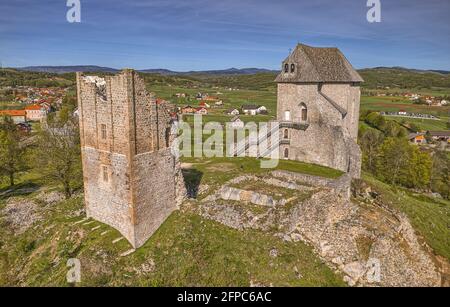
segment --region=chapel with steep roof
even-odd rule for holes
[[[361,153],[357,142],[360,99],[360,85],[363,80],[339,49],[313,47],[298,43],[296,47],[282,63],[281,71],[276,78],[277,86],[277,120],[280,125],[281,132],[280,147],[280,157],[285,159],[302,161],[326,166],[350,173],[352,177],[356,178],[360,177]]]

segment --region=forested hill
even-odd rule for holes
[[[267,89],[274,90],[276,85],[274,81],[277,73],[273,71],[263,70],[256,70],[255,73],[249,73],[249,71],[232,73],[227,69],[227,73],[221,73],[221,71],[212,71],[169,74],[165,73],[158,73],[152,72],[141,72],[147,82],[153,82],[164,85],[208,87],[213,86],[246,89],[262,90]],[[421,89],[444,88],[450,88],[450,75],[448,71],[429,71],[400,68],[400,67],[389,68],[385,67],[362,69],[358,71],[364,79],[363,88],[370,89],[382,88]],[[75,80],[75,75],[73,72],[67,73],[40,72],[26,71],[14,69],[0,69],[0,86],[12,86],[16,85],[37,86],[69,86],[73,84]],[[102,67],[100,71],[95,71],[95,66],[89,66],[93,69],[92,73],[103,74],[107,74],[112,72]]]

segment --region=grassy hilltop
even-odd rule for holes
[[[232,286],[264,285],[285,286],[345,286],[342,276],[329,268],[317,255],[311,246],[301,242],[284,242],[271,233],[254,230],[238,231],[184,210],[175,212],[143,247],[130,255],[122,256],[132,248],[124,239],[113,243],[122,236],[115,230],[97,221],[86,219],[83,209],[82,178],[76,178],[75,195],[65,201],[60,184],[41,174],[36,166],[39,161],[39,152],[32,150],[27,158],[29,166],[18,175],[16,187],[10,188],[6,182],[0,181],[0,285],[66,286],[67,260],[76,257],[82,261],[82,286],[125,285],[146,286]],[[276,117],[276,87],[273,73],[262,73],[247,75],[209,75],[205,74],[169,75],[142,73],[148,88],[158,96],[179,105],[198,104],[195,99],[175,98],[174,94],[183,92],[192,95],[202,91],[220,97],[225,105],[212,111],[202,120],[224,122],[230,119],[223,111],[232,107],[238,108],[243,104],[266,105],[269,115],[255,117],[241,116],[244,121],[265,121]],[[365,172],[362,180],[391,210],[398,210],[408,216],[419,238],[428,244],[436,255],[450,261],[449,229],[450,201],[423,192],[382,182],[371,173]],[[359,71],[366,81],[362,90],[393,92],[417,92],[425,94],[446,95],[450,94],[449,75],[380,68]],[[204,186],[206,196],[232,177],[248,174],[262,175],[267,171],[259,168],[259,160],[247,158],[183,158],[186,167],[184,174],[187,185]],[[395,96],[362,96],[360,110],[389,111],[403,110],[433,114],[440,117],[439,121],[417,120],[416,124],[426,129],[440,130],[447,129],[450,107],[432,107],[413,104],[404,98]],[[0,86],[56,86],[69,87],[74,96],[75,84],[75,73],[58,74],[26,72],[4,69],[0,71]],[[342,172],[320,166],[290,161],[280,161],[279,169],[336,179]],[[386,118],[402,125],[407,124],[398,118]],[[273,249],[279,254],[275,257],[271,255]],[[276,194],[281,191],[267,191]]]

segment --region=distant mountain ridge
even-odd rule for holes
[[[22,71],[38,72],[55,73],[60,74],[64,73],[68,73],[80,71],[85,72],[105,72],[114,73],[120,71],[117,69],[92,65],[81,65],[77,66],[30,66],[26,67],[16,68],[15,69]]]
[[[164,75],[180,75],[199,74],[222,75],[248,75],[260,73],[278,73],[278,70],[274,70],[259,68],[232,68],[220,70],[187,71],[183,72],[159,68],[161,69],[142,69],[137,71],[147,73],[154,73]],[[59,73],[57,74],[75,72],[79,71],[86,72],[100,72],[115,73],[121,70],[120,69],[91,65],[77,65],[73,66],[32,66],[16,68],[15,69],[23,71],[38,72]],[[401,67],[385,67],[381,66],[379,67],[359,69],[358,71],[377,70],[392,70],[409,72],[420,73],[435,73],[445,75],[449,75],[450,71],[444,70],[430,70],[412,69]]]
[[[166,69],[146,69],[138,70],[139,72],[148,73],[155,73],[163,75],[176,75],[199,74],[224,75],[232,75],[230,74],[243,75],[261,73],[273,73],[278,72],[274,70],[255,68],[244,68],[240,69],[236,68],[228,68],[230,69],[218,70],[192,71],[183,72],[170,70]],[[87,72],[100,72],[115,73],[121,70],[118,69],[93,65],[79,65],[77,66],[30,66],[26,67],[16,68],[15,69],[22,71],[39,72],[56,73],[60,74],[65,73],[78,72],[76,71]]]
[[[413,69],[402,67],[397,66],[391,67],[385,67],[381,66],[379,67],[367,68],[363,69],[359,69],[358,71],[371,70],[392,70],[409,72],[418,73],[436,73],[444,75],[446,75],[450,74],[450,71],[444,70],[429,70],[417,69]]]

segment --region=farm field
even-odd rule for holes
[[[417,113],[421,113],[434,115],[440,117],[448,117],[450,114],[450,106],[431,106],[415,104],[411,103],[409,100],[401,99],[401,97],[387,97],[365,96],[361,96],[361,111],[371,110],[375,111],[379,111],[396,112],[402,110],[408,112]]]
[[[244,104],[249,104],[264,105],[272,116],[276,114],[276,91],[260,90],[238,90],[232,91],[222,88],[193,88],[175,87],[164,85],[148,85],[148,89],[153,92],[159,97],[170,101],[176,104],[177,106],[190,105],[194,107],[198,106],[199,101],[195,99],[195,95],[200,92],[203,93],[208,93],[212,96],[216,96],[223,101],[223,105],[216,109],[211,109],[215,113],[222,113],[226,110],[232,108],[239,108]],[[177,98],[173,96],[177,93],[185,93],[190,95],[191,99],[183,98]]]
[[[390,120],[393,120],[403,125],[413,124],[417,127],[418,127],[422,130],[449,130],[446,123],[447,123],[448,119],[449,118],[442,118],[439,120],[424,119],[410,118],[394,116],[386,116],[384,117]]]

